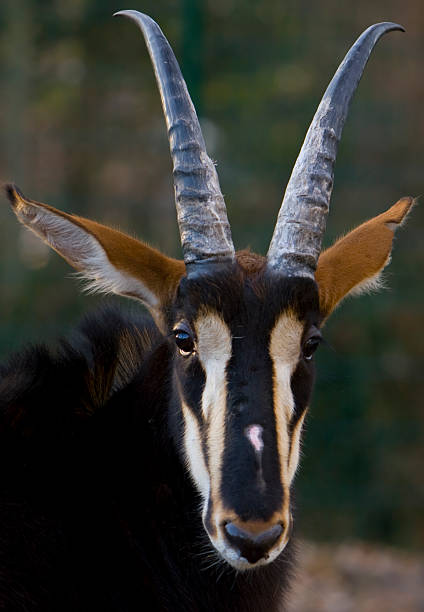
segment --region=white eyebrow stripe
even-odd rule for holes
[[[202,410],[205,421],[208,419],[211,407],[215,404],[218,396],[226,386],[226,368],[232,353],[231,333],[228,327],[219,315],[213,312],[209,312],[200,316],[194,323],[197,337],[197,350],[199,359],[203,367],[206,376],[206,380],[202,400]]]

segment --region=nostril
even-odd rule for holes
[[[229,522],[224,525],[226,538],[232,546],[236,548],[240,551],[240,555],[246,559],[251,563],[255,563],[262,558],[266,558],[268,552],[279,538],[283,531],[282,524],[277,524],[270,528],[260,533],[252,533],[239,527],[235,523]]]

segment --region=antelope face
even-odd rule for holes
[[[290,489],[298,462],[300,434],[310,395],[314,374],[312,355],[320,340],[318,328],[318,296],[315,284],[308,279],[280,279],[277,283],[271,274],[253,278],[246,275],[240,267],[212,278],[184,279],[180,285],[172,330],[175,338],[175,375],[183,419],[183,450],[190,474],[203,500],[202,514],[204,526],[213,545],[225,560],[240,571],[272,562],[287,544],[291,530]]]

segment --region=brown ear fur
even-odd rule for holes
[[[181,278],[185,273],[185,266],[184,262],[166,256],[156,249],[119,231],[90,220],[72,216],[71,218],[95,237],[104,248],[111,263],[118,269],[143,282],[152,293],[157,296],[162,305],[166,304],[172,298]]]
[[[321,254],[318,263],[315,277],[319,287],[320,307],[324,319],[328,317],[340,301],[350,293],[358,293],[378,287],[378,278],[381,272],[390,261],[390,255],[395,230],[401,225],[410,210],[413,203],[413,198],[405,197],[400,200],[387,211],[361,225],[339,240],[332,246]]]
[[[167,257],[155,249],[123,233],[93,221],[59,211],[50,206],[27,199],[15,186],[7,185],[6,190],[16,215],[21,222],[36,233],[51,246],[72,266],[84,274],[85,270],[78,249],[72,249],[72,238],[68,238],[66,248],[62,248],[57,236],[48,228],[36,220],[39,209],[52,213],[52,218],[64,219],[77,228],[81,228],[84,232],[93,237],[102,248],[113,268],[127,276],[140,281],[157,300],[159,308],[164,306],[172,297],[185,270],[184,262]],[[132,295],[143,300],[143,295]],[[150,307],[156,306],[144,299]]]

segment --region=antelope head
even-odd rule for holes
[[[234,568],[245,570],[267,564],[278,558],[289,540],[291,527],[290,492],[298,462],[302,425],[308,408],[314,377],[313,353],[321,343],[321,325],[344,297],[377,286],[380,273],[389,262],[394,232],[401,225],[411,207],[412,198],[403,198],[387,211],[364,223],[321,254],[321,246],[333,183],[333,173],[338,144],[352,98],[373,47],[383,34],[402,27],[391,22],[370,26],[352,46],[326,90],[310,126],[287,187],[266,257],[235,251],[215,165],[208,156],[198,120],[175,56],[160,28],[151,18],[135,11],[120,11],[140,27],[150,54],[160,92],[172,156],[175,197],[184,261],[171,259],[143,243],[93,221],[68,214],[24,197],[15,186],[8,186],[8,195],[19,221],[37,234],[88,279],[94,289],[133,297],[147,306],[173,353],[172,410],[178,450],[201,500],[203,525],[215,550]]]

